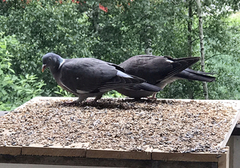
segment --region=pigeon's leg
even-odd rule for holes
[[[148,99],[152,100],[156,100],[157,98],[156,99],[157,92],[155,93],[153,93],[152,96],[148,97]]]
[[[97,100],[101,99],[103,94],[101,93],[99,94],[95,97],[94,102],[97,102]]]
[[[135,101],[141,101],[141,97],[136,97],[138,98],[134,98]]]
[[[99,94],[89,95],[85,98],[90,97],[94,97],[95,95],[95,99],[93,100],[88,100],[85,102],[92,102],[96,103],[97,101],[97,100],[101,99],[101,98],[103,94],[104,93],[97,93]]]
[[[97,105],[97,103],[98,105],[97,100],[101,99],[101,98],[103,94],[97,94],[96,96],[95,94],[95,99],[94,100],[90,99],[92,100],[87,100],[84,102],[91,103],[93,105]]]
[[[73,102],[78,103],[80,103],[89,97],[86,95],[79,95],[78,99]]]
[[[64,103],[70,105],[74,104],[78,104],[85,100],[88,96],[82,95],[81,96],[79,95],[78,99],[74,101],[70,102],[66,102]]]

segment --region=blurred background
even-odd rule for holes
[[[118,0],[114,1],[102,0],[0,0],[0,111],[11,110],[36,96],[73,96],[57,86],[49,71],[41,73],[42,56],[49,52],[54,52],[65,58],[93,57],[118,64],[135,55],[146,54],[159,55],[166,55],[176,58],[193,56],[202,58],[202,67],[200,61],[190,68],[213,73],[217,81],[207,84],[207,90],[203,90],[203,82],[179,80],[169,85],[157,94],[157,98],[196,99],[240,99],[240,11],[240,0],[227,0],[223,1],[209,0]],[[118,92],[112,91],[106,94],[107,97],[123,97]],[[199,31],[204,32],[201,41]],[[200,46],[200,42],[205,45]]]

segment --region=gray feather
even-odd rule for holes
[[[117,65],[93,58],[85,58],[63,59],[59,55],[52,53],[47,53],[43,58],[43,72],[45,67],[49,68],[54,78],[59,85],[64,89],[74,94],[79,97],[78,103],[80,102],[88,97],[95,97],[97,99],[101,98],[102,94],[108,91],[120,88],[134,87],[137,83],[141,88],[141,84],[145,82],[145,80],[141,78],[128,74],[122,71],[121,72],[122,68]],[[152,87],[156,90],[161,88],[154,88],[155,86]]]
[[[216,77],[210,76],[206,73],[199,71],[195,71],[188,68],[199,60],[199,57],[193,57],[181,58],[175,59],[168,56],[163,56],[143,55],[139,55],[132,57],[118,65],[123,68],[125,72],[131,75],[137,76],[146,80],[146,82],[159,87],[162,89],[168,84],[178,79],[186,79],[193,80],[210,82],[215,80]],[[135,88],[127,89],[123,88],[119,88],[117,91],[127,96],[135,98],[147,97],[155,93],[154,91],[144,90],[138,91],[140,90]]]

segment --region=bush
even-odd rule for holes
[[[7,50],[15,57],[12,57],[12,69],[15,71],[16,75],[23,74],[33,74],[42,79],[43,79],[47,86],[43,88],[45,89],[43,96],[56,96],[57,85],[53,78],[49,76],[49,70],[45,73],[41,73],[42,56],[48,52],[54,52],[66,58],[77,57],[91,57],[91,54],[88,50],[88,45],[87,47],[88,40],[85,33],[85,26],[86,16],[78,12],[75,4],[64,2],[63,4],[55,3],[55,1],[50,1],[40,0],[38,1],[33,1],[25,6],[24,9],[16,9],[12,6],[3,16],[0,16],[0,32],[4,31],[6,36],[10,36],[15,35],[19,45],[9,44]]]
[[[43,81],[38,79],[35,75],[31,75],[27,74],[17,76],[12,68],[12,64],[11,62],[13,58],[13,56],[9,53],[7,49],[7,45],[10,43],[13,45],[18,43],[18,41],[13,37],[15,36],[8,36],[3,38],[3,33],[0,33],[0,65],[1,63],[0,70],[0,89],[1,87],[0,94],[0,110],[4,111],[7,110],[11,110],[15,108],[34,97],[39,95],[43,92],[42,91],[41,89],[43,85],[45,85]]]

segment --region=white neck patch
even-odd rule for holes
[[[65,59],[61,59],[63,60],[61,61],[59,66],[58,69],[60,68],[65,61]]]

